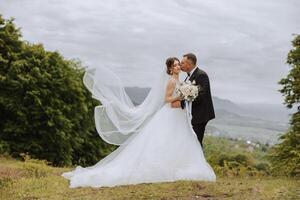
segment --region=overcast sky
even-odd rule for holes
[[[36,43],[43,43],[47,50],[57,50],[68,58],[78,58],[87,66],[105,65],[118,74],[126,85],[132,85],[147,86],[164,65],[165,59],[170,56],[176,56],[181,57],[184,53],[193,52],[198,56],[198,66],[206,71],[210,78],[213,95],[231,100],[238,103],[263,103],[278,104],[282,103],[282,96],[277,90],[281,87],[276,83],[287,74],[289,68],[285,63],[287,54],[291,47],[290,42],[293,38],[293,33],[300,33],[300,0],[225,0],[92,0],[0,0],[0,12],[5,18],[14,17],[17,25],[22,28],[23,36],[25,40]]]

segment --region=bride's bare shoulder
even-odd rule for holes
[[[176,84],[177,80],[171,77],[171,79],[170,77],[168,83],[175,84]]]
[[[173,78],[169,78],[167,86],[168,88],[172,88],[175,87],[176,83],[176,80]]]

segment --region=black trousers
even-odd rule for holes
[[[199,141],[202,147],[203,147],[203,143],[202,145],[205,129],[205,128],[208,122],[204,122],[202,123],[192,124],[193,129],[196,134]]]

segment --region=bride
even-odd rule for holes
[[[85,168],[78,166],[74,171],[63,173],[62,176],[70,180],[70,187],[97,187],[135,184],[142,183],[167,182],[179,180],[192,180],[215,181],[216,176],[211,166],[207,163],[203,154],[202,148],[191,126],[190,121],[187,115],[187,111],[180,108],[171,108],[171,103],[182,99],[176,95],[176,89],[179,85],[180,63],[177,58],[167,58],[166,67],[159,78],[152,87],[144,102],[140,105],[134,106],[125,91],[119,78],[107,69],[101,68],[88,69],[85,74],[83,81],[85,85],[91,92],[94,98],[100,101],[103,105],[95,107],[95,120],[97,131],[104,141],[113,144],[120,145],[117,149],[93,166]]]

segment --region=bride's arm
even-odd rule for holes
[[[180,100],[181,100],[181,97],[180,96],[176,97],[173,97],[173,92],[176,86],[176,82],[175,81],[171,79],[171,81],[170,79],[167,85],[165,96],[165,102],[170,103]]]

